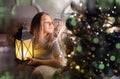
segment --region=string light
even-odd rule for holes
[[[80,70],[80,66],[78,65],[76,65],[75,69]]]

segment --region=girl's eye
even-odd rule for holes
[[[51,25],[52,24],[53,26],[53,22],[43,22],[46,24]]]

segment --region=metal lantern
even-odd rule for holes
[[[34,57],[33,46],[33,38],[32,34],[30,34],[25,26],[26,25],[21,25],[23,26],[19,28],[17,33],[16,33],[14,37],[15,37],[15,51],[16,59],[23,61],[27,60],[28,56],[30,58]]]

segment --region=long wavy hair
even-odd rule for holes
[[[34,46],[37,47],[43,48],[47,49],[51,47],[51,44],[53,40],[54,36],[54,33],[53,35],[54,32],[49,34],[45,37],[44,36],[43,28],[44,29],[42,22],[43,23],[41,18],[42,18],[43,15],[47,15],[51,17],[52,21],[53,20],[52,16],[49,14],[45,12],[40,12],[36,14],[33,18],[31,22],[31,24],[30,33],[33,34],[34,38]]]

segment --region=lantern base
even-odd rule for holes
[[[22,63],[26,64],[30,61],[28,60],[21,60],[16,58],[15,60],[17,63],[24,64]]]

